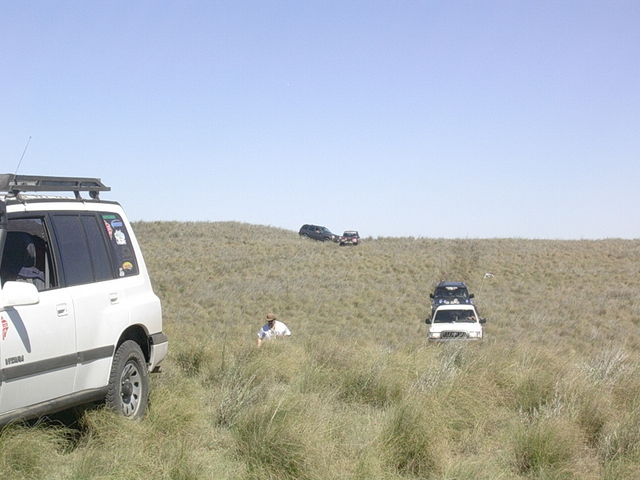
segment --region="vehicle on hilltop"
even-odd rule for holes
[[[299,231],[299,235],[303,238],[309,238],[318,241],[330,241],[337,242],[339,239],[338,235],[331,232],[327,227],[310,224],[306,224],[301,227]]]
[[[339,238],[339,246],[352,245],[357,246],[360,242],[360,237],[358,232],[354,230],[346,230]]]

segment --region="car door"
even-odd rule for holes
[[[75,321],[72,299],[63,290],[40,292],[38,304],[10,307],[5,309],[0,315],[2,330],[1,350],[2,382],[0,401],[0,414],[46,402],[72,393],[76,374]]]
[[[52,215],[53,227],[56,233],[57,246],[63,265],[64,281],[72,295],[76,319],[77,351],[79,364],[74,388],[76,392],[107,386],[111,363],[119,333],[125,329],[129,322],[129,318],[126,297],[120,275],[125,275],[124,267],[122,273],[116,270],[107,242],[111,240],[124,243],[122,228],[114,230],[109,223],[111,239],[107,234],[105,221],[99,214],[92,212],[77,214],[67,212]]]
[[[43,281],[39,286],[41,291],[37,291],[35,284],[30,286],[37,302],[26,304],[18,302],[13,306],[2,308],[0,312],[1,335],[0,340],[1,383],[0,392],[0,414],[26,407],[32,407],[72,393],[76,372],[76,348],[75,319],[73,302],[67,290],[58,286],[56,275],[52,268],[51,250],[43,216],[23,217],[9,219],[9,232],[5,245],[2,264],[3,300],[10,296],[6,292],[12,288],[12,283],[20,288],[33,281],[33,271],[40,270]],[[30,236],[34,242],[26,248],[35,255],[23,255],[15,239]],[[16,260],[33,257],[33,265],[21,266]]]

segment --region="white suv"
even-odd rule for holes
[[[117,202],[100,200],[98,192],[111,190],[97,179],[83,178],[28,176],[4,174],[0,176],[0,274],[2,286],[0,294],[0,425],[19,419],[32,418],[81,404],[104,399],[111,408],[129,418],[138,419],[145,414],[149,391],[148,373],[155,370],[168,352],[168,338],[162,331],[162,317],[160,301],[153,291],[140,248],[122,208]],[[74,197],[44,196],[42,192],[63,192],[74,192]],[[41,192],[37,195],[24,195],[23,192]],[[81,192],[89,192],[89,198],[83,198]]]
[[[482,325],[486,323],[486,319],[480,318],[474,305],[470,304],[447,304],[437,307],[431,318],[427,319],[426,323],[430,325],[427,338],[431,341],[438,341],[460,339],[478,340],[483,338],[483,327]]]

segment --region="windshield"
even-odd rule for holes
[[[435,294],[435,298],[454,299],[468,299],[468,293],[466,287],[437,287]]]
[[[434,319],[434,323],[452,323],[459,322],[476,323],[476,318],[474,312],[471,310],[466,309],[464,310],[443,310],[437,311]]]

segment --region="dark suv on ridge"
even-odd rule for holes
[[[339,239],[339,235],[333,234],[330,230],[323,226],[314,225],[310,224],[306,224],[301,227],[299,231],[299,235],[303,238],[310,238],[319,241],[332,241],[337,242]]]

